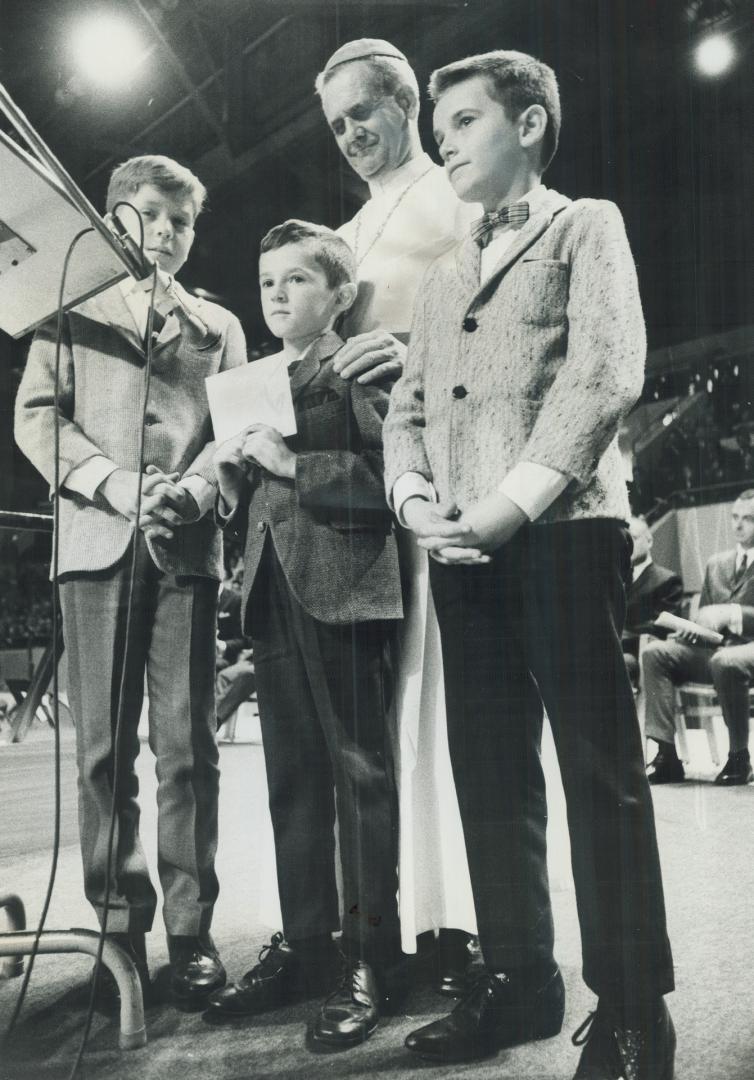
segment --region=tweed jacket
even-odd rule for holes
[[[617,427],[642,390],[646,340],[635,269],[619,211],[612,203],[587,199],[574,202],[550,190],[539,209],[532,214],[485,283],[480,285],[480,249],[471,238],[430,265],[417,298],[405,372],[393,391],[384,437],[387,492],[403,472],[416,471],[432,481],[441,499],[455,499],[461,509],[492,493],[518,461],[536,462],[567,474],[571,483],[536,522],[602,517],[627,519],[629,511],[617,442]]]
[[[343,380],[333,369],[333,356],[344,342],[333,332],[315,342],[290,376],[298,432],[285,442],[297,453],[295,480],[278,477],[258,468],[253,471],[246,494],[230,520],[231,534],[240,539],[246,526],[243,602],[246,632],[253,632],[253,613],[248,604],[265,543],[271,541],[295,598],[310,615],[323,622],[335,624],[402,617],[401,589],[393,518],[384,500],[381,431],[389,396],[383,388]]]
[[[726,604],[733,603],[741,605],[743,620],[742,625],[743,633],[741,638],[730,636],[730,643],[754,641],[754,565],[750,564],[739,583],[734,583],[737,553],[736,549],[714,555],[708,560],[699,602],[700,607],[715,604]]]
[[[64,486],[69,471],[96,455],[103,455],[122,468],[137,471],[145,385],[145,354],[130,312],[120,290],[116,286],[80,305],[65,316],[60,367],[60,573],[97,571],[114,565],[124,554],[135,527],[96,493],[93,502]],[[211,423],[204,381],[206,376],[246,362],[245,336],[236,317],[217,305],[197,302],[197,310],[222,331],[218,344],[201,349],[185,341],[175,316],[168,317],[155,345],[145,431],[145,463],[185,476],[197,474],[215,485]],[[15,434],[19,446],[52,487],[54,480],[54,405],[55,321],[39,329],[32,343],[16,401]],[[182,575],[222,577],[221,538],[210,512],[198,522],[176,528],[173,539],[149,542],[152,557],[162,571]]]

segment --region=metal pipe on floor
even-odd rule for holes
[[[119,1045],[122,1050],[137,1049],[147,1044],[141,984],[134,963],[124,950],[106,938],[102,952],[102,963],[108,968],[116,982],[120,996],[120,1026]],[[46,931],[42,933],[37,950],[39,954],[80,953],[96,956],[99,945],[99,934],[90,930],[76,929],[68,931]],[[32,952],[35,936],[35,932],[13,932],[0,935],[0,957],[25,955]]]

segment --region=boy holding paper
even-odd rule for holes
[[[221,495],[219,511],[234,532],[246,532],[243,613],[253,644],[285,940],[277,933],[258,964],[233,986],[213,994],[209,1010],[215,1017],[252,1014],[331,988],[310,1029],[313,1041],[342,1048],[365,1040],[378,1024],[387,971],[400,956],[397,905],[397,813],[386,715],[390,697],[389,641],[402,607],[396,543],[383,492],[381,431],[389,396],[382,387],[343,381],[332,366],[342,341],[332,329],[337,318],[352,305],[356,293],[354,257],[345,242],[328,229],[293,220],[271,229],[261,243],[260,287],[267,327],[284,342],[279,362],[288,366],[297,434],[285,439],[275,427],[255,423],[217,448],[215,460]],[[343,888],[343,972],[339,981],[333,971],[337,955],[331,935],[340,925],[333,830],[337,803]]]

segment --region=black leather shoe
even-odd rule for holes
[[[321,994],[332,982],[332,962],[338,955],[333,945],[331,958],[321,953],[317,964],[304,964],[296,948],[284,940],[282,933],[276,933],[268,944],[260,950],[257,964],[234,983],[212,994],[207,1003],[207,1020],[252,1015]]]
[[[751,782],[754,777],[748,750],[742,750],[730,754],[724,767],[714,780],[716,784],[723,786],[745,785]]]
[[[327,997],[321,1006],[318,1014],[310,1026],[310,1036],[314,1043],[333,1048],[347,1048],[364,1042],[374,1031],[378,1024],[383,1004],[383,999],[374,970],[369,964],[359,960],[344,961],[340,982],[336,990]]]
[[[195,1011],[205,1008],[209,995],[224,986],[227,977],[226,972],[210,937],[167,935],[171,973],[170,987],[173,1003],[179,1008],[185,1011]]]
[[[436,989],[443,995],[453,997],[461,997],[469,988],[473,979],[471,971],[475,956],[472,950],[476,939],[464,931],[442,928],[439,932],[437,945],[438,965],[438,979]]]
[[[134,964],[141,984],[144,1004],[147,1005],[151,1003],[152,990],[147,962],[145,935],[115,932],[107,934],[107,939],[117,945],[127,954]],[[100,967],[95,994],[95,1008],[106,1013],[116,1012],[120,1007],[120,995],[117,984],[109,968],[103,962]]]
[[[632,1028],[619,1026],[614,1015],[598,1003],[597,1011],[591,1014],[572,1037],[574,1045],[585,1045],[573,1080],[673,1080],[676,1037],[672,1019],[662,998],[655,1008],[650,1020],[645,1025]]]
[[[561,974],[557,966],[549,979],[535,990],[523,986],[521,976],[485,973],[478,978],[472,987],[448,1016],[412,1032],[406,1039],[405,1046],[426,1059],[441,1062],[464,1062],[491,1056],[501,1048],[557,1035],[561,1028],[564,1014],[565,990]]]
[[[675,783],[683,781],[685,777],[683,765],[675,754],[668,754],[661,749],[647,768],[647,777],[650,784],[658,784]]]

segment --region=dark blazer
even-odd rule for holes
[[[134,526],[97,495],[93,502],[65,488],[67,473],[94,456],[103,455],[125,470],[137,470],[145,384],[145,354],[130,312],[117,285],[73,309],[65,316],[60,365],[60,573],[97,571],[114,565],[126,551]],[[238,318],[220,306],[197,300],[197,310],[222,330],[218,341],[204,349],[185,340],[176,316],[169,315],[155,344],[145,432],[145,464],[186,477],[196,473],[215,486],[211,422],[204,380],[208,376],[246,362],[245,340]],[[52,487],[54,476],[54,388],[56,326],[54,321],[43,325],[34,337],[16,400],[15,434],[18,445]],[[210,513],[199,521],[177,529],[172,540],[147,541],[153,558],[163,572],[221,578],[222,569],[221,538]]]
[[[741,605],[743,617],[743,634],[741,638],[732,637],[731,641],[754,641],[754,567],[750,563],[742,579],[738,584],[734,584],[734,580],[737,550],[730,551],[717,554],[711,557],[707,565],[699,603],[700,607],[715,604],[735,603]]]
[[[624,650],[630,649],[634,643],[638,644],[639,634],[653,634],[663,637],[666,632],[660,631],[653,625],[655,620],[663,610],[680,616],[683,597],[683,586],[681,576],[653,562],[628,587],[626,595],[627,603],[625,626],[623,637]]]
[[[254,470],[245,496],[228,526],[240,540],[246,527],[243,598],[246,631],[253,632],[248,602],[266,542],[272,542],[293,594],[308,614],[325,623],[339,624],[377,619],[400,619],[403,613],[396,541],[392,516],[385,502],[383,485],[382,424],[390,399],[383,387],[343,380],[333,369],[333,357],[344,342],[332,331],[316,341],[290,377],[298,433],[285,441],[297,454],[295,480],[280,478],[260,469]]]

